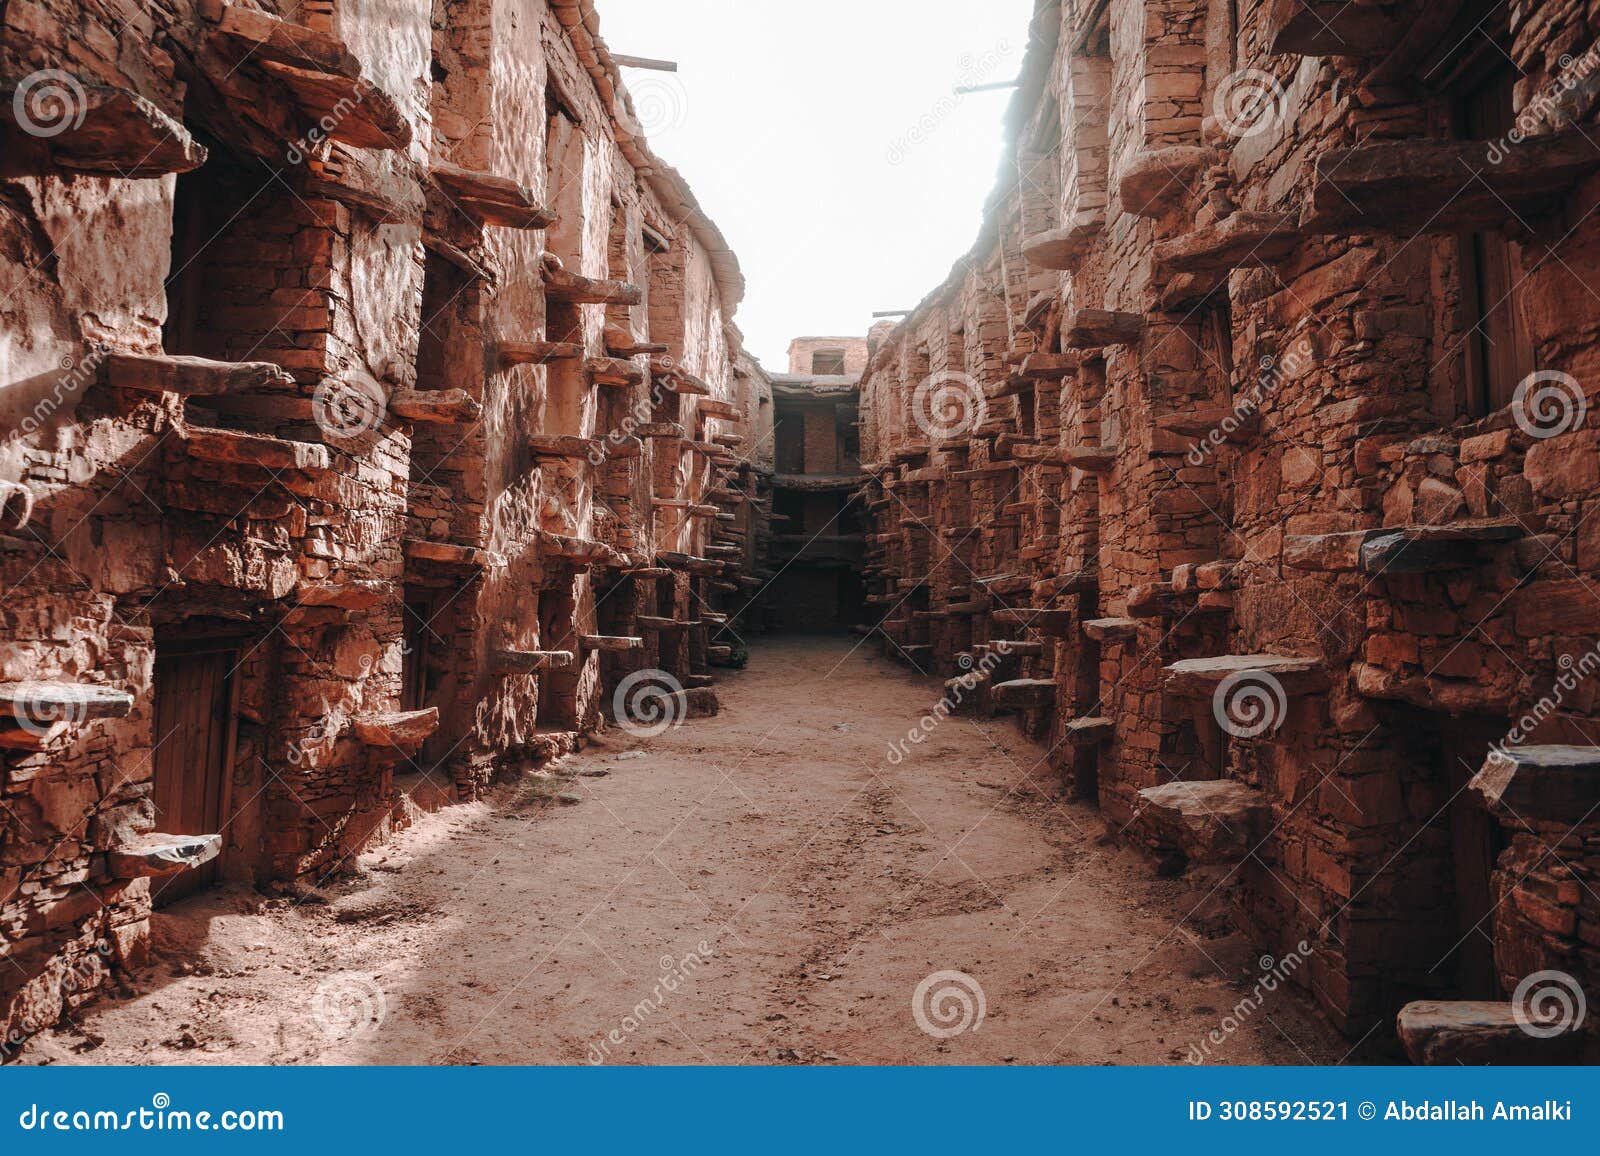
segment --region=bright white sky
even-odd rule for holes
[[[678,74],[626,69],[625,78],[655,152],[683,172],[738,254],[750,288],[736,318],[750,348],[770,371],[784,371],[791,336],[865,334],[875,309],[909,309],[939,283],[976,237],[983,202],[995,181],[1009,89],[954,97],[955,84],[1010,80],[1020,69],[1033,0],[808,0],[597,0],[603,36],[613,52],[678,61]]]

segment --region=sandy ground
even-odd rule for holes
[[[1254,986],[1261,966],[1203,879],[1160,880],[1139,856],[1110,844],[1094,810],[1062,800],[1036,765],[1042,751],[1005,720],[948,719],[896,766],[885,756],[937,699],[937,684],[911,675],[848,639],[758,641],[747,670],[719,680],[724,712],[640,742],[615,730],[553,776],[511,784],[490,801],[426,816],[323,895],[293,900],[227,891],[196,897],[156,916],[156,963],[131,990],[89,1005],[72,1024],[34,1038],[21,1062],[267,1064],[612,1063],[1180,1063]],[[1347,1050],[1297,996],[1281,988],[1218,1045],[1208,1063],[1338,1063]],[[912,1003],[919,984],[940,971],[966,975],[929,982],[920,1026]]]

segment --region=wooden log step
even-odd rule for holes
[[[1074,351],[1059,353],[1036,352],[1028,354],[1022,362],[1018,372],[1022,377],[1035,381],[1058,381],[1076,374],[1081,362],[1079,353]]]
[[[1411,12],[1408,3],[1350,3],[1345,0],[1269,0],[1262,18],[1268,53],[1275,55],[1325,56],[1366,58],[1383,56],[1400,44]]]
[[[1045,643],[1037,641],[1007,640],[992,640],[987,642],[975,644],[975,648],[999,654],[1004,657],[1027,658],[1041,658],[1045,652]]]
[[[741,411],[734,403],[713,398],[706,398],[696,404],[697,411],[703,415],[720,420],[742,420]]]
[[[1584,745],[1535,745],[1491,750],[1485,762],[1468,785],[1493,811],[1514,827],[1524,820],[1576,827],[1600,812],[1600,747]]]
[[[673,577],[674,571],[665,567],[637,567],[624,571],[628,576],[643,580],[661,580]]]
[[[1089,747],[1098,745],[1113,738],[1115,734],[1115,724],[1113,720],[1101,717],[1087,716],[1072,719],[1065,723],[1063,729],[1063,743],[1075,747]]]
[[[1068,466],[1093,474],[1101,474],[1109,472],[1115,467],[1118,452],[1112,447],[1083,445],[1079,445],[1059,451],[1061,459]]]
[[[408,753],[416,751],[440,726],[440,717],[438,707],[430,707],[422,710],[407,712],[387,712],[358,715],[351,720],[351,731],[355,738],[366,746]]]
[[[1037,269],[1057,271],[1075,269],[1091,249],[1101,233],[1100,213],[1068,226],[1031,235],[1024,240],[1021,253],[1027,263]]]
[[[1272,264],[1289,256],[1304,236],[1293,213],[1237,212],[1179,237],[1156,243],[1155,254],[1158,268],[1168,277],[1184,274],[1225,274],[1237,268]]]
[[[670,551],[658,551],[656,557],[658,562],[672,569],[686,572],[696,576],[709,577],[719,575],[723,572],[723,564],[708,558]]]
[[[643,293],[639,286],[627,282],[588,278],[567,270],[553,254],[545,253],[542,263],[541,271],[546,297],[574,304],[593,304],[636,305],[643,301]]]
[[[1492,546],[1524,538],[1528,529],[1516,519],[1477,519],[1427,526],[1396,527],[1315,535],[1291,535],[1284,540],[1283,564],[1302,571],[1333,573],[1348,572],[1405,574],[1439,572],[1472,567],[1485,561],[1478,547]]]
[[[714,645],[707,648],[708,661],[723,663],[731,661],[733,653],[732,645]]]
[[[1310,211],[1303,224],[1318,233],[1361,231],[1400,234],[1490,231],[1539,215],[1555,206],[1576,184],[1600,168],[1600,157],[1581,131],[1576,129],[1521,140],[1509,149],[1495,141],[1424,140],[1406,139],[1331,150],[1318,155]]]
[[[1200,145],[1174,145],[1160,148],[1139,151],[1122,167],[1117,180],[1118,193],[1123,210],[1137,217],[1158,218],[1185,203],[1195,182],[1206,167],[1221,159],[1216,150]]]
[[[609,358],[587,358],[584,364],[586,376],[594,385],[610,388],[625,388],[643,385],[646,379],[645,370],[628,359]]]
[[[478,420],[482,411],[482,405],[463,389],[430,391],[408,390],[397,391],[390,397],[389,412],[399,419],[421,424],[456,425],[469,425]]]
[[[614,653],[623,653],[642,650],[646,641],[642,637],[627,636],[584,635],[579,639],[585,651],[600,651]]]
[[[65,91],[45,74],[25,79],[18,85],[0,85],[0,177],[44,176],[64,171],[134,179],[148,179],[193,170],[206,161],[207,150],[192,138],[180,122],[131,89],[78,82]],[[63,99],[58,105],[50,104],[58,93]]]
[[[226,362],[197,357],[160,354],[111,353],[107,355],[101,368],[102,381],[113,388],[152,393],[173,393],[183,397],[210,396],[277,390],[292,390],[296,384],[293,376],[277,365],[269,362]]]
[[[216,858],[221,853],[222,834],[177,835],[162,833],[147,833],[107,850],[107,876],[116,880],[165,877],[200,866]]]
[[[605,330],[604,339],[608,353],[613,357],[626,358],[647,354],[652,355],[667,353],[670,348],[669,344],[639,340],[623,329],[608,326]]]
[[[1041,679],[1018,679],[995,684],[991,689],[992,698],[995,704],[1001,707],[1026,710],[1048,709],[1054,707],[1058,687],[1053,681]]]
[[[429,173],[456,208],[480,224],[520,230],[545,228],[556,222],[555,214],[540,204],[531,189],[510,179],[434,161]]]
[[[362,148],[404,150],[412,141],[411,125],[391,96],[363,74],[360,64],[342,41],[328,33],[285,21],[258,10],[227,4],[209,42],[235,69],[248,65],[268,74],[292,94],[304,119],[320,126],[328,138]],[[228,75],[217,78],[223,91],[229,90]]]
[[[342,577],[336,580],[316,581],[302,580],[295,590],[294,602],[297,606],[317,609],[330,608],[352,613],[367,611],[381,605],[394,594],[394,587],[383,581]]]
[[[333,467],[332,453],[326,446],[228,430],[189,426],[182,437],[186,455],[194,460],[233,466],[246,466],[274,472],[294,472],[306,474],[328,473]]]
[[[497,675],[524,675],[550,671],[566,671],[576,668],[578,658],[572,651],[528,651],[509,649],[496,649],[491,656],[492,668]]]
[[[1184,697],[1204,697],[1212,695],[1222,683],[1248,680],[1276,684],[1289,694],[1320,691],[1327,688],[1329,681],[1324,662],[1318,658],[1268,654],[1232,655],[1182,660],[1164,667],[1163,688],[1166,693]]]
[[[626,566],[627,558],[607,544],[594,540],[570,536],[548,531],[538,531],[538,541],[542,552],[548,556],[585,567],[598,565],[616,568]]]
[[[1584,1044],[1581,1016],[1563,1013],[1560,997],[1543,1008],[1536,1002],[1524,1007],[1502,1001],[1416,1001],[1406,1004],[1397,1015],[1396,1031],[1410,1061],[1420,1066],[1563,1066],[1580,1062]],[[1582,997],[1575,984],[1547,988],[1551,994],[1560,992],[1573,1008]]]
[[[684,684],[687,689],[706,688],[712,687],[715,683],[715,677],[710,674],[690,674],[684,680]]]
[[[1137,343],[1142,338],[1145,327],[1144,314],[1097,309],[1078,309],[1069,314],[1063,323],[1062,344],[1069,349],[1093,349]]]
[[[659,440],[663,439],[681,442],[685,439],[685,429],[680,423],[660,422],[658,423],[643,423],[636,428],[635,432],[638,437],[648,440]]]
[[[1127,615],[1136,619],[1161,617],[1168,609],[1168,603],[1174,594],[1171,582],[1151,582],[1131,587],[1127,596]]]
[[[526,445],[535,457],[568,460],[596,460],[604,456],[604,443],[600,440],[567,435],[537,434],[528,436]]]
[[[459,569],[478,570],[505,565],[505,559],[487,549],[444,542],[437,542],[414,539],[407,539],[404,544],[405,557],[411,561],[422,562]]]
[[[541,365],[556,361],[579,359],[584,356],[584,347],[581,343],[546,341],[500,341],[496,347],[497,364],[502,370],[521,365]]]
[[[669,633],[689,629],[692,623],[664,617],[639,615],[635,620],[637,628],[648,633]]]
[[[996,622],[1026,628],[1046,637],[1068,637],[1074,628],[1075,612],[1063,609],[1005,608],[992,611],[990,617]]]
[[[1257,832],[1270,810],[1261,792],[1229,779],[1197,782],[1181,781],[1139,790],[1140,804],[1131,824],[1159,849],[1179,851],[1191,865],[1229,865],[1242,861],[1252,850]]]
[[[1084,633],[1093,640],[1104,642],[1117,642],[1130,640],[1137,637],[1139,625],[1138,618],[1102,618],[1085,621],[1082,625]]]
[[[0,684],[0,716],[12,719],[25,726],[32,724],[46,725],[59,721],[74,725],[93,720],[123,718],[131,712],[135,700],[131,693],[99,684],[36,680]]]

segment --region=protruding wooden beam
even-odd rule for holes
[[[176,835],[161,833],[148,833],[112,848],[107,853],[107,876],[117,880],[163,877],[200,866],[216,858],[221,851],[222,841],[220,833],[193,835]]]
[[[433,391],[404,390],[396,392],[390,399],[389,407],[391,414],[401,419],[421,424],[456,425],[469,425],[478,420],[482,411],[481,404],[462,389]]]
[[[535,434],[527,436],[526,443],[534,457],[573,460],[589,460],[593,457],[603,455],[603,444],[600,440],[568,435]]]
[[[636,651],[644,649],[644,639],[640,637],[624,636],[583,635],[580,640],[584,649],[588,651],[601,651],[615,653],[623,653]]]
[[[1200,145],[1174,145],[1138,152],[1123,168],[1118,177],[1118,194],[1124,210],[1132,215],[1152,218],[1159,217],[1182,204],[1190,194],[1192,184],[1203,170],[1218,159],[1217,151]]]
[[[491,661],[495,673],[502,675],[526,675],[552,671],[568,671],[577,666],[577,656],[571,651],[527,651],[511,649],[498,649],[493,652]]]
[[[1295,216],[1289,213],[1236,211],[1229,216],[1186,234],[1155,244],[1156,263],[1166,276],[1185,274],[1223,274],[1251,264],[1271,264],[1285,258],[1297,247],[1303,235]]]
[[[644,384],[646,377],[644,369],[631,361],[619,358],[604,358],[592,357],[585,360],[585,372],[590,381],[595,385],[610,388],[626,388]]]
[[[584,347],[581,343],[542,341],[500,341],[496,347],[497,364],[502,370],[521,365],[541,365],[556,361],[579,359],[584,356]]]
[[[1096,214],[1078,223],[1032,235],[1024,240],[1022,254],[1027,263],[1035,268],[1054,271],[1075,269],[1092,248],[1102,231],[1101,214]]]
[[[612,357],[627,358],[644,354],[655,355],[668,353],[671,347],[666,343],[642,341],[635,339],[628,331],[612,326],[605,329],[605,345]]]
[[[134,179],[146,179],[193,170],[205,162],[207,152],[178,121],[132,90],[80,82],[63,74],[35,73],[16,86],[0,86],[0,177],[42,176],[61,171]]]
[[[401,753],[415,752],[441,725],[438,707],[430,707],[419,711],[374,713],[355,716],[351,721],[351,731],[355,738],[366,746],[382,749],[392,749]]]
[[[104,383],[113,388],[156,393],[170,392],[183,396],[209,396],[292,388],[296,380],[285,370],[271,362],[222,362],[198,357],[157,354],[112,353],[106,357],[101,370]]]
[[[566,270],[554,255],[546,253],[543,259],[541,271],[546,297],[574,304],[596,304],[637,305],[643,301],[643,293],[639,286],[627,282],[589,278]]]
[[[520,230],[545,228],[556,222],[555,214],[539,203],[531,189],[507,178],[435,162],[429,172],[455,207],[481,224]]]
[[[1404,26],[1411,13],[1409,5],[1400,3],[1349,2],[1345,0],[1269,0],[1262,18],[1268,53],[1276,55],[1285,54],[1318,57],[1377,57],[1387,53],[1400,43]]]
[[[1078,309],[1069,314],[1062,326],[1062,344],[1071,349],[1093,349],[1137,343],[1142,337],[1145,329],[1144,314],[1098,309]]]

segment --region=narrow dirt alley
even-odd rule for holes
[[[97,1000],[67,1026],[34,1038],[24,1063],[1181,1063],[1254,987],[1261,965],[1199,881],[1157,879],[1145,861],[1106,842],[1095,811],[1060,799],[1036,764],[1042,751],[1005,720],[946,719],[897,766],[886,755],[938,698],[937,683],[913,676],[847,639],[764,640],[753,647],[749,669],[719,681],[723,713],[639,742],[614,729],[556,774],[505,787],[490,803],[444,809],[363,858],[352,878],[296,901],[228,890],[194,898],[156,916],[156,956],[134,990]],[[1280,989],[1210,1051],[1209,1063],[1337,1063],[1346,1051],[1296,996]],[[912,994],[927,976],[962,971],[981,988],[985,1015],[977,1028],[941,1039],[919,1027]],[[930,1027],[961,1022],[959,1001],[934,999]]]

